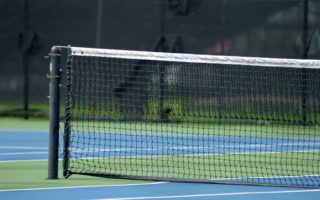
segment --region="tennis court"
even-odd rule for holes
[[[93,185],[68,187],[64,186],[45,189],[40,185],[27,189],[3,189],[3,187],[8,185],[1,180],[0,199],[43,199],[44,195],[48,199],[113,199],[117,200],[124,199],[130,200],[137,199],[258,199],[282,199],[286,198],[295,199],[317,199],[320,193],[320,189],[304,189],[280,187],[245,186],[235,185],[211,184],[187,183],[178,183],[158,182],[144,183],[140,182],[117,185],[111,182],[114,186],[110,185],[108,179],[99,178],[103,180],[98,184],[93,182]],[[2,175],[5,168],[7,172],[11,170],[5,165],[13,166],[14,162],[17,167],[19,162],[23,164],[26,169],[28,169],[31,162],[26,160],[33,160],[31,163],[46,162],[47,156],[47,151],[48,135],[46,131],[2,131],[0,141],[0,160],[1,158],[0,167]],[[15,179],[15,183],[24,182],[17,174],[9,179]],[[49,180],[45,180],[47,175],[42,174],[40,179],[45,182],[50,182]],[[219,155],[219,149],[213,152]],[[285,141],[287,144],[295,141]],[[115,148],[113,152],[118,152]],[[22,169],[19,173],[24,173]],[[21,178],[25,178],[22,174]],[[19,188],[18,184],[15,188]],[[197,149],[194,153],[197,153]]]
[[[142,0],[105,0],[59,2],[55,0],[34,3],[30,0],[1,0],[0,7],[7,12],[2,12],[4,34],[0,35],[3,45],[0,72],[0,199],[86,199],[105,200],[168,199],[307,199],[319,199],[320,187],[320,2],[316,0]]]
[[[129,51],[57,46],[52,48],[50,71],[50,122],[50,131],[30,129],[30,122],[25,124],[26,128],[19,131],[13,128],[20,125],[3,123],[3,129],[0,133],[0,170],[2,181],[0,194],[6,199],[29,196],[33,199],[41,199],[43,195],[56,198],[55,192],[61,192],[61,198],[69,199],[75,197],[79,199],[216,199],[257,199],[274,199],[310,197],[315,198],[320,191],[319,156],[320,143],[318,122],[319,116],[319,69],[319,61],[313,60],[251,58],[247,57],[217,56]],[[61,48],[67,51],[66,65],[60,65]],[[61,109],[59,95],[64,91],[64,114],[59,114]],[[59,178],[63,176],[68,179],[55,179],[54,175],[59,167]],[[172,69],[179,69],[181,73],[173,78]],[[61,67],[65,70],[66,77],[60,77]],[[287,77],[274,76],[275,70]],[[250,79],[242,79],[249,75]]]

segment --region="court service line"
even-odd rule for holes
[[[96,200],[134,200],[153,199],[165,199],[184,198],[204,197],[223,196],[229,196],[246,195],[250,195],[269,194],[276,194],[295,193],[303,193],[316,192],[320,192],[320,189],[314,189],[310,190],[291,190],[275,191],[271,191],[251,192],[242,192],[226,193],[222,193],[204,194],[184,195],[161,196],[147,196],[135,197],[119,198],[115,198],[97,199],[93,199]]]
[[[31,150],[48,150],[48,147],[41,147],[25,146],[0,146],[0,149],[16,149]]]
[[[46,152],[40,151],[42,152],[22,152],[8,153],[0,153],[0,156],[4,156],[17,155],[35,155],[42,154],[46,154],[49,152],[45,151]]]
[[[0,164],[3,163],[7,163],[22,162],[28,162],[43,161],[48,161],[48,159],[34,159],[30,160],[24,159],[26,160],[21,159],[23,160],[0,160]]]
[[[152,182],[150,183],[136,183],[132,184],[114,185],[95,185],[77,186],[60,187],[42,188],[34,188],[20,189],[16,189],[0,190],[0,192],[11,192],[26,191],[30,191],[47,190],[53,190],[66,189],[70,189],[87,188],[93,188],[110,187],[120,187],[135,186],[139,186],[152,185],[163,184],[168,182]]]
[[[317,178],[320,177],[320,174],[310,174],[312,175],[307,175],[293,176],[295,175],[291,176],[278,176],[262,177],[249,177],[233,178],[228,178],[216,179],[219,180],[235,180],[250,179],[277,179],[296,178],[309,177],[313,177]]]
[[[49,133],[49,130],[33,130],[17,129],[3,129],[5,130],[0,130],[0,133],[14,133],[12,132],[20,134],[29,133]]]

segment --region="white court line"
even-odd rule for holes
[[[127,152],[146,151],[151,151],[172,150],[191,150],[220,149],[218,148],[237,150],[245,150],[253,152],[261,153],[262,152],[276,152],[274,151],[266,150],[262,151],[256,146],[249,147],[249,146],[245,147],[237,146],[229,146],[225,145],[223,146],[206,146],[208,147],[202,146],[193,146],[195,147],[183,146],[164,147],[152,148],[123,148],[90,148],[86,147],[82,148],[78,147],[71,147],[69,150],[72,152],[84,152],[84,151],[88,153],[103,152]],[[300,150],[286,151],[282,151],[280,152],[284,152],[313,151],[320,151],[317,149],[309,149],[307,150]],[[274,146],[269,145],[271,146],[259,146],[263,148],[270,147],[281,147],[272,145]]]
[[[153,199],[165,199],[184,198],[204,197],[223,196],[229,196],[246,195],[250,195],[269,194],[276,194],[295,193],[303,193],[316,192],[320,192],[320,189],[314,189],[310,190],[291,190],[275,191],[271,191],[251,192],[242,192],[226,193],[222,193],[204,194],[184,195],[163,196],[145,196],[137,197],[117,198],[112,198],[98,199],[94,199],[97,200],[134,200]]]
[[[34,159],[32,160],[4,160],[0,161],[0,165],[1,163],[5,163],[20,162],[27,162],[42,161],[48,161],[48,159]]]
[[[193,153],[174,155],[177,156],[216,156],[235,155],[243,155],[262,154],[273,154],[292,153],[297,153],[316,152],[320,152],[320,150],[299,150],[295,151],[259,151],[250,151],[236,152],[232,152],[212,153],[200,153],[202,154],[197,153]],[[154,158],[168,156],[173,156],[170,154],[153,154],[149,155],[144,155],[130,156],[132,155],[126,156],[111,156],[107,158]],[[96,152],[86,151],[80,151],[81,148],[78,149],[80,150],[72,151],[71,152],[71,158],[76,159],[84,159],[84,160],[88,159],[105,158],[104,156],[97,156],[85,157],[81,157],[77,158],[74,154],[75,153],[80,152],[84,154],[87,153],[94,153]]]
[[[4,156],[17,155],[35,155],[42,154],[46,154],[49,152],[45,151],[46,152],[40,151],[42,152],[22,152],[8,153],[0,153],[0,156]]]
[[[30,133],[49,133],[49,130],[32,130],[16,129],[18,130],[12,129],[14,130],[0,130],[0,133],[13,132],[18,132],[19,134]]]
[[[234,180],[251,179],[279,179],[284,178],[282,179],[291,178],[295,178],[312,177],[316,178],[320,177],[320,174],[311,174],[313,175],[308,175],[292,176],[278,176],[262,177],[248,177],[234,178],[230,178],[214,179],[211,180]]]
[[[86,188],[109,187],[119,187],[136,186],[152,185],[163,184],[168,182],[153,182],[151,183],[146,183],[136,184],[132,184],[114,185],[96,185],[78,186],[61,187],[43,188],[38,188],[20,189],[16,189],[0,190],[0,192],[9,192],[26,191],[30,191],[47,190],[52,190],[67,189],[71,189]]]
[[[41,147],[25,146],[0,146],[0,149],[19,149],[30,150],[28,149],[33,150],[46,150],[49,148],[47,147]]]

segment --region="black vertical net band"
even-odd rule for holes
[[[65,175],[83,174],[110,177],[167,180],[171,181],[178,180],[248,184],[279,185],[305,187],[320,187],[320,61],[310,60],[296,60],[192,55],[76,48],[71,48],[66,81],[67,87],[65,129]]]

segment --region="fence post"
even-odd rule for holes
[[[308,21],[309,9],[309,0],[304,0],[303,3],[303,30],[302,37],[303,55],[303,59],[308,59],[309,44],[308,43],[309,19]],[[307,74],[306,69],[302,69],[302,95],[301,99],[302,105],[302,123],[303,125],[307,125],[307,108],[308,96],[307,92],[308,88],[307,81]]]

